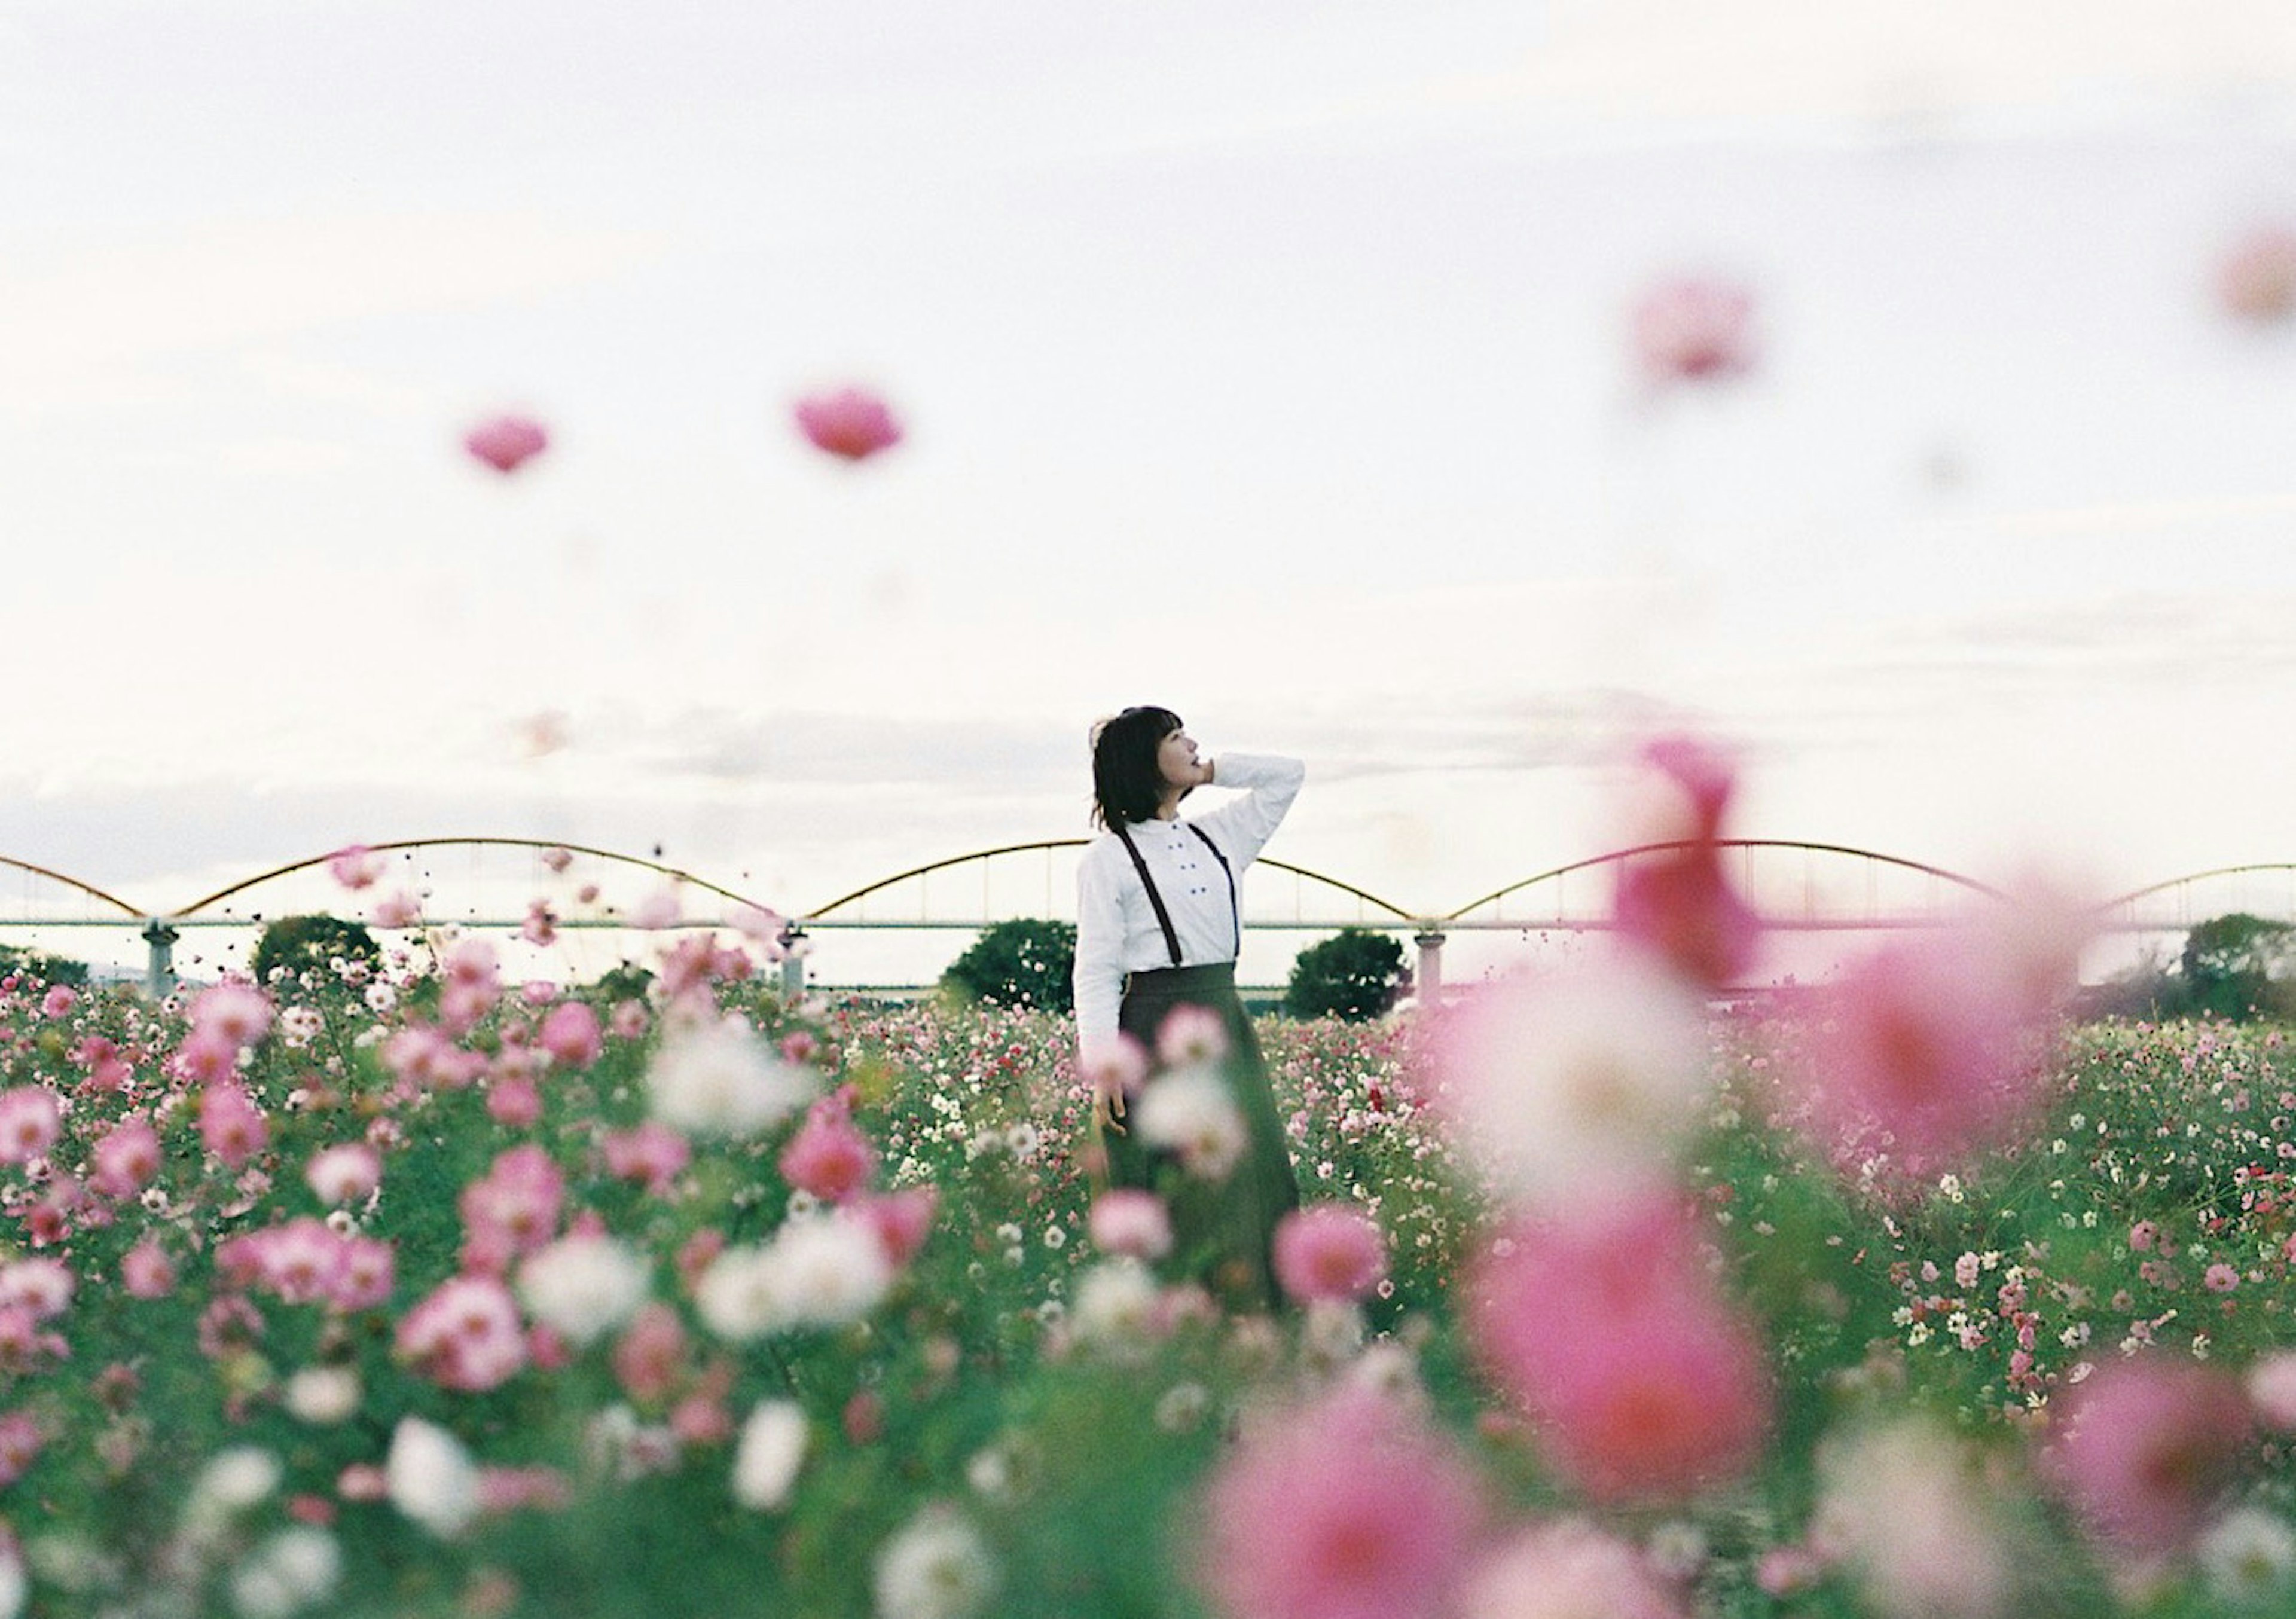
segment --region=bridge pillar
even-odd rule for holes
[[[148,994],[154,1000],[161,999],[172,992],[176,983],[172,965],[172,947],[181,935],[163,919],[152,916],[140,935],[149,946],[145,987]]]
[[[784,952],[781,965],[781,990],[784,999],[792,1002],[801,998],[804,992],[805,970],[804,963],[808,936],[802,928],[792,923],[784,926],[777,938]]]
[[[1439,1005],[1441,985],[1441,953],[1446,936],[1439,929],[1431,927],[1415,934],[1414,941],[1419,950],[1414,977],[1414,992],[1418,1005],[1423,1009]]]

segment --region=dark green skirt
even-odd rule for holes
[[[1151,1190],[1166,1199],[1173,1228],[1172,1271],[1201,1281],[1230,1307],[1272,1308],[1281,1302],[1273,1271],[1272,1247],[1276,1222],[1300,1204],[1298,1188],[1262,1053],[1236,992],[1233,962],[1132,973],[1128,978],[1119,1026],[1152,1052],[1164,1018],[1183,1004],[1205,1007],[1220,1015],[1229,1043],[1222,1071],[1245,1122],[1248,1146],[1226,1179],[1214,1182],[1189,1173],[1172,1153],[1144,1147],[1136,1133],[1102,1133],[1110,1184]]]

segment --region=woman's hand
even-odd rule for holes
[[[1128,1128],[1120,1122],[1126,1116],[1126,1102],[1121,1085],[1111,1088],[1096,1087],[1093,1107],[1095,1122],[1103,1132],[1121,1135],[1128,1134]]]

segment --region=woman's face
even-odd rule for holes
[[[1198,763],[1198,744],[1183,730],[1175,730],[1165,737],[1159,747],[1157,757],[1160,776],[1168,786],[1185,788],[1197,785],[1201,773]]]

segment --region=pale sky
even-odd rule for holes
[[[1609,846],[1610,759],[1649,725],[1693,724],[1744,750],[1743,834],[1850,843],[1989,875],[2040,854],[2112,888],[2236,862],[2294,859],[2296,330],[2241,326],[2211,301],[2216,266],[2246,231],[2296,222],[2296,16],[2272,4],[1482,4],[1193,0],[453,5],[422,0],[0,0],[0,850],[160,905],[340,843],[477,830],[649,849],[791,911],[940,855],[1084,830],[1086,725],[1129,701],[1174,706],[1203,743],[1304,756],[1311,782],[1272,853],[1432,912]],[[1655,397],[1633,378],[1624,312],[1644,288],[1682,274],[1734,278],[1757,299],[1758,366],[1729,384]],[[824,461],[787,423],[797,394],[850,380],[882,390],[909,440],[859,469]],[[508,408],[547,422],[554,449],[508,480],[462,455],[462,431]],[[562,715],[567,746],[539,759],[521,745],[534,715]]]

